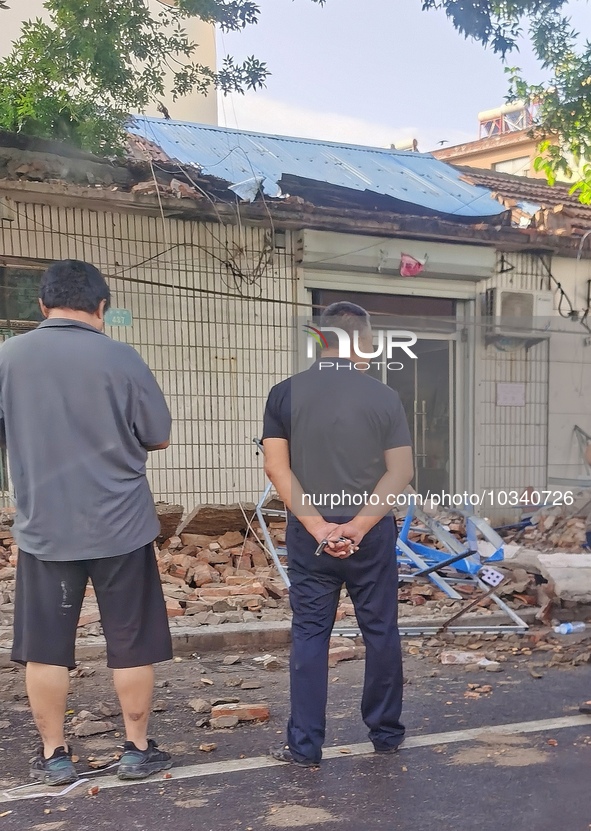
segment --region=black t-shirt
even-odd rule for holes
[[[291,468],[309,499],[307,504],[313,504],[323,516],[355,515],[363,504],[358,501],[362,494],[371,494],[386,471],[384,452],[389,449],[412,445],[406,417],[398,393],[365,373],[355,369],[349,361],[333,359],[325,362],[317,362],[309,369],[274,386],[269,393],[264,418],[263,439],[282,438],[289,442]],[[348,497],[337,504],[334,494]],[[348,510],[352,503],[357,510]]]

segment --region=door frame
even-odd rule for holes
[[[452,297],[456,302],[456,331],[452,333],[438,332],[421,332],[420,338],[452,341],[456,344],[450,351],[450,493],[466,492],[471,493],[474,485],[474,444],[476,340],[474,321],[476,310],[473,285],[467,292],[466,285],[462,286],[463,291],[445,291],[438,290],[423,292],[404,286],[405,290],[400,291],[392,286],[386,291],[367,286],[354,286],[346,284],[337,287],[345,293],[361,289],[377,295],[412,294],[428,297]],[[313,307],[312,291],[319,289],[335,291],[335,283],[324,275],[325,280],[309,280],[309,272],[299,269],[298,315],[311,314]],[[298,324],[296,338],[296,371],[302,371],[312,364],[306,353],[306,337]]]

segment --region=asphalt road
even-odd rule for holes
[[[21,669],[0,672],[0,762],[0,831],[75,829],[79,831],[152,831],[173,828],[177,831],[257,831],[284,828],[362,831],[586,831],[591,828],[591,720],[578,717],[579,702],[591,697],[591,665],[531,668],[535,654],[510,656],[499,673],[440,665],[436,657],[407,656],[405,720],[408,731],[408,745],[395,757],[374,756],[362,745],[368,740],[358,710],[364,664],[358,661],[339,664],[331,673],[327,748],[334,748],[318,769],[307,770],[285,766],[271,766],[264,756],[269,745],[281,740],[288,707],[288,671],[267,672],[246,653],[239,664],[222,668],[220,655],[209,655],[159,667],[157,696],[167,708],[153,717],[153,734],[176,755],[171,780],[158,775],[147,783],[117,786],[111,771],[91,777],[101,790],[91,797],[86,782],[64,797],[6,800],[4,790],[27,782],[28,758],[37,741],[27,710]],[[195,727],[196,716],[188,706],[190,698],[233,696],[245,701],[267,701],[271,708],[271,722],[221,731]],[[94,709],[99,701],[114,701],[107,671],[100,663],[86,665],[92,675],[72,681],[71,710]],[[112,753],[121,738],[112,733],[74,741],[83,771],[88,757]],[[240,678],[261,683],[261,689],[243,691],[234,686]],[[198,745],[214,741],[218,748],[212,753],[200,752]],[[502,733],[501,725],[518,725]]]

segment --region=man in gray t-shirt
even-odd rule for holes
[[[32,763],[31,776],[48,784],[65,784],[77,778],[63,724],[69,680],[68,670],[73,668],[76,629],[88,580],[93,582],[107,644],[107,656],[122,709],[127,738],[118,771],[120,778],[140,778],[171,766],[171,759],[147,735],[153,687],[153,664],[172,658],[171,637],[152,543],[160,529],[146,474],[147,453],[168,447],[171,419],[163,394],[147,365],[131,346],[111,340],[103,332],[103,316],[111,297],[105,280],[95,267],[78,261],[62,261],[49,266],[40,283],[40,304],[45,320],[35,331],[11,339],[0,347],[0,433],[6,446],[17,508],[13,534],[19,547],[12,660],[26,665],[27,693],[43,743]]]

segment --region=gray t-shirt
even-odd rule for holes
[[[344,518],[356,515],[365,502],[359,500],[364,494],[371,495],[386,471],[385,451],[412,445],[406,417],[397,392],[361,371],[357,371],[349,360],[318,361],[307,370],[283,381],[272,388],[269,394],[264,417],[263,439],[280,438],[288,441],[291,467],[303,490],[324,517]]]
[[[0,428],[4,433],[17,508],[13,535],[19,547],[42,560],[59,561],[95,559],[125,555],[153,541],[159,533],[159,525],[146,474],[147,447],[160,445],[169,439],[171,420],[166,401],[150,369],[132,347],[113,340],[90,325],[54,317],[41,323],[35,331],[11,338],[0,347]]]

